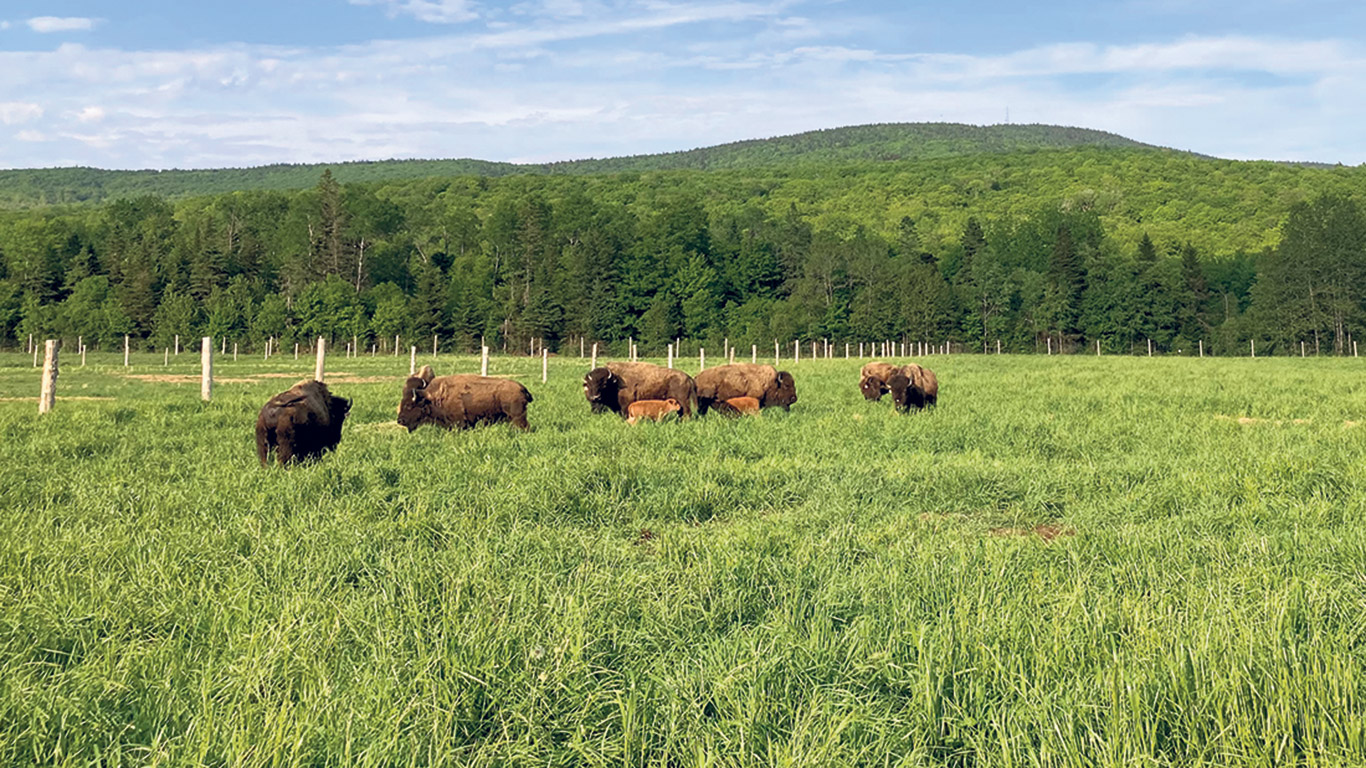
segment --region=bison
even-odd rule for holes
[[[584,377],[584,393],[594,413],[611,411],[627,419],[630,404],[639,400],[664,400],[672,398],[680,403],[680,415],[685,418],[690,416],[697,400],[697,390],[693,379],[684,372],[648,363],[610,362],[606,366],[592,369]]]
[[[900,371],[899,367],[887,363],[874,361],[866,364],[861,368],[859,388],[867,400],[878,400],[889,391],[886,385],[887,381],[896,373]]]
[[[781,407],[787,411],[797,399],[794,380],[790,373],[776,370],[773,366],[752,364],[729,364],[703,371],[696,376],[698,412],[704,415],[711,408],[724,401],[738,397],[750,397],[756,399],[762,408]]]
[[[731,417],[738,417],[748,414],[758,414],[761,408],[761,404],[759,400],[753,397],[743,396],[716,402],[712,404],[712,409]]]
[[[899,367],[879,362],[870,362],[861,368],[860,389],[867,400],[880,400],[883,394],[891,393],[896,407],[901,410],[918,409],[937,404],[938,385],[937,378],[932,371],[914,363]]]
[[[628,417],[627,422],[632,425],[636,424],[641,419],[660,421],[668,414],[680,411],[681,405],[676,399],[670,398],[666,400],[639,400],[632,403],[628,406]]]
[[[929,369],[913,363],[905,366],[888,380],[887,385],[896,406],[899,410],[918,409],[937,405],[938,384],[936,375]]]
[[[350,408],[350,401],[344,398],[333,396],[326,385],[320,381],[305,380],[269,399],[259,412],[255,433],[259,461],[267,467],[270,450],[275,448],[277,464],[285,466],[302,461],[317,458],[336,447],[340,441],[342,426]]]
[[[424,424],[435,424],[448,429],[465,429],[484,423],[490,424],[509,421],[519,429],[528,430],[527,405],[533,401],[531,394],[518,382],[508,379],[470,375],[455,375],[436,377],[430,366],[424,366],[419,373],[406,379],[398,412],[398,423],[411,431]]]

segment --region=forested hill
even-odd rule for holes
[[[1113,134],[1087,129],[1041,125],[1000,125],[983,127],[948,123],[917,123],[852,126],[661,154],[523,165],[468,159],[428,160],[399,160],[319,164],[283,164],[246,168],[152,171],[110,171],[84,167],[44,169],[0,170],[0,208],[23,208],[102,201],[150,194],[173,199],[238,191],[307,189],[315,184],[323,168],[330,168],[341,183],[377,182],[438,177],[467,176],[497,177],[518,174],[585,174],[679,170],[748,169],[877,163],[1077,147],[1146,148],[1144,144]]]

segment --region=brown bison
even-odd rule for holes
[[[667,414],[680,411],[681,405],[676,399],[670,398],[666,400],[639,400],[632,403],[628,406],[628,417],[627,422],[632,425],[643,419],[655,421],[661,421]]]
[[[435,424],[448,429],[465,429],[484,423],[489,424],[508,421],[523,431],[529,428],[526,416],[527,406],[534,398],[519,382],[508,379],[470,375],[455,375],[436,377],[430,366],[424,366],[419,373],[406,379],[398,412],[398,423],[411,431],[424,424]]]
[[[697,390],[693,379],[684,372],[648,363],[612,362],[589,371],[584,378],[584,393],[595,414],[607,409],[627,419],[630,404],[639,400],[664,400],[672,398],[680,403],[680,415],[685,418],[690,416],[697,400]]]
[[[878,400],[889,391],[886,385],[887,381],[901,369],[888,363],[874,361],[866,364],[861,368],[859,388],[867,400]]]
[[[286,465],[316,458],[336,447],[340,441],[342,427],[350,407],[350,401],[344,398],[333,396],[325,383],[305,379],[286,391],[271,397],[259,412],[255,433],[259,460],[263,466],[267,466],[270,449],[275,448],[277,464]]]
[[[879,362],[870,362],[861,369],[860,388],[866,399],[879,401],[883,394],[891,393],[896,407],[901,410],[918,409],[937,404],[938,385],[937,378],[932,371],[914,363],[899,367]]]
[[[919,409],[937,405],[938,384],[936,375],[929,369],[913,363],[905,366],[888,380],[887,385],[897,408],[904,411],[912,408]]]
[[[705,414],[709,409],[724,401],[738,397],[751,397],[758,401],[761,407],[781,407],[787,411],[797,400],[794,380],[790,373],[776,370],[773,366],[741,363],[721,366],[703,371],[696,378],[699,414]]]

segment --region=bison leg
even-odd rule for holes
[[[258,457],[262,466],[264,467],[268,466],[268,458],[271,444],[269,430],[263,423],[258,423],[255,434],[257,447]]]

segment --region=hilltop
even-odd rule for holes
[[[280,164],[247,168],[115,171],[83,167],[43,169],[0,170],[0,207],[18,208],[85,203],[149,194],[175,198],[253,190],[296,190],[313,186],[324,168],[331,168],[340,183],[377,182],[452,176],[499,177],[520,174],[591,174],[677,170],[731,170],[897,162],[1028,151],[1091,147],[1137,149],[1157,148],[1103,131],[1047,125],[1011,125],[977,126],[947,123],[899,123],[843,127],[666,153],[533,164],[518,164],[469,159],[396,160],[311,164]]]

